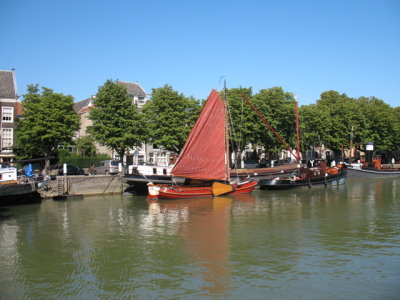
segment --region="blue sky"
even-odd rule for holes
[[[296,94],[300,105],[314,103],[323,91],[336,90],[351,97],[376,96],[392,106],[400,106],[400,0],[379,0],[281,1],[220,1],[216,0],[186,1],[59,0],[0,0],[0,70],[16,69],[18,91],[22,96],[26,91],[26,85],[35,83],[74,97],[77,102],[97,93],[98,88],[108,79],[139,82],[146,91],[168,84],[180,93],[200,99],[206,98],[212,88],[222,89],[221,75],[226,79],[228,88],[241,87],[252,87],[254,93],[266,88],[281,86],[286,91]]]

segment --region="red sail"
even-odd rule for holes
[[[185,144],[178,160],[176,164],[171,172],[174,176],[205,180],[229,180],[226,155],[226,147],[225,120],[226,116],[224,103],[217,91],[212,90],[199,117],[196,122]]]

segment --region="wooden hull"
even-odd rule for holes
[[[148,185],[150,182],[157,185],[171,185],[172,183],[179,184],[184,184],[184,178],[174,177],[170,175],[147,175],[147,176],[139,174],[131,174],[123,177],[122,176],[122,180],[129,185],[134,188],[135,192],[138,194],[142,194],[146,195],[148,192]]]
[[[299,167],[297,163],[289,163],[291,164],[287,164],[269,168],[246,169],[243,169],[231,170],[231,177],[233,178],[237,177],[241,178],[245,178],[249,177],[254,180],[258,181],[265,178],[267,179],[277,175],[290,174],[294,171],[298,169],[299,169]]]
[[[259,181],[260,189],[265,190],[265,189],[272,190],[279,190],[296,188],[301,187],[309,187],[317,185],[334,185],[344,183],[347,175],[347,170],[345,170],[337,174],[327,176],[323,176],[314,178],[310,178],[302,180],[292,180],[288,178],[280,179],[282,178],[270,179],[263,179]]]
[[[213,191],[211,185],[207,186],[161,186],[159,190],[158,199],[176,199],[191,198],[213,196]],[[233,184],[233,190],[223,195],[231,195],[249,193],[253,191],[257,184],[257,182],[253,181],[250,181],[239,184]]]

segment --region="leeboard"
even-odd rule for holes
[[[212,187],[212,192],[214,196],[217,196],[226,194],[231,192],[234,190],[234,186],[230,185],[231,184],[226,184],[218,182],[213,182]]]

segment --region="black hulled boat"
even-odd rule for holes
[[[299,187],[310,187],[316,185],[335,185],[344,183],[346,178],[347,172],[347,167],[343,164],[339,164],[338,166],[326,168],[326,167],[300,168],[292,173],[290,176],[282,176],[276,177],[272,179],[261,179],[258,184],[263,191],[265,189],[272,190],[289,189]]]

